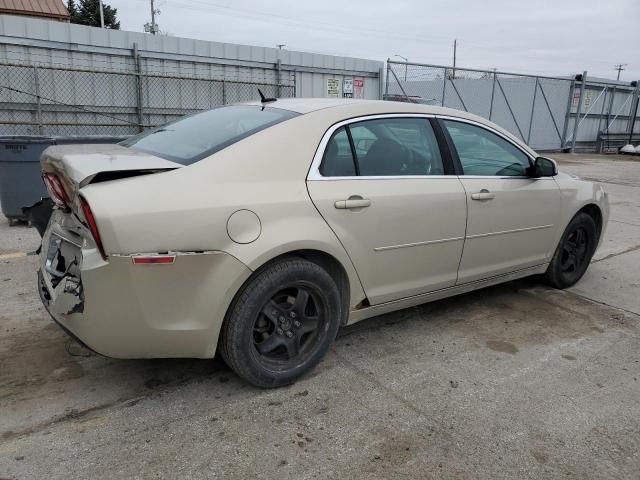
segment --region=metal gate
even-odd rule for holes
[[[388,60],[384,98],[453,108],[470,112],[495,122],[536,149],[543,150],[555,150],[580,147],[593,148],[601,144],[601,138],[613,131],[630,131],[633,106],[638,100],[638,85],[616,84],[587,80],[587,72],[572,78],[545,76],[535,76],[513,73],[402,62]]]

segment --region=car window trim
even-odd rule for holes
[[[351,152],[351,155],[354,166],[355,176],[360,176],[360,172],[359,163],[357,156],[357,152],[354,144],[349,124],[344,126],[348,139]]]
[[[349,125],[363,121],[392,118],[422,118],[430,122],[433,127],[431,120],[437,116],[433,114],[413,113],[388,113],[384,114],[374,114],[355,117],[343,120],[330,126],[324,134],[319,144],[315,154],[307,177],[307,181],[329,181],[352,180],[381,180],[404,179],[450,179],[455,177],[456,173],[452,170],[452,173],[443,175],[404,175],[382,176],[323,176],[320,169],[327,146],[334,132],[344,125],[349,131]],[[443,150],[438,138],[437,130],[433,129],[435,134],[438,146],[445,170],[447,169],[446,155],[450,153]]]
[[[489,126],[477,121],[452,116],[442,115],[434,115],[435,119],[440,125],[440,127],[446,139],[446,143],[451,151],[451,155],[456,166],[456,170],[459,171],[458,176],[466,178],[482,178],[505,179],[525,179],[530,177],[526,175],[510,176],[480,175],[465,175],[457,150],[444,122],[446,120],[470,124],[483,129],[498,136],[512,145],[525,154],[529,163],[529,167],[533,167],[534,158],[530,153],[501,132]]]

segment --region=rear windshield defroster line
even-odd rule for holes
[[[121,145],[145,152],[187,166],[198,161],[260,131],[299,115],[299,113],[279,108],[243,105],[221,107],[188,116],[162,126],[144,132],[120,143]]]

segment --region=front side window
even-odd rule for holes
[[[356,122],[336,130],[328,145],[320,172],[324,176],[408,176],[443,175],[444,171],[443,163],[436,137],[429,121],[424,118],[398,118],[394,117]],[[352,142],[348,142],[350,133]]]
[[[503,138],[483,128],[463,122],[445,120],[444,123],[456,149],[465,175],[496,176],[526,176],[530,163],[529,158],[525,153]]]
[[[186,117],[160,127],[142,133],[136,136],[121,142],[121,145],[146,152],[183,165],[188,165],[196,162],[234,143],[269,127],[298,115],[292,111],[276,108],[242,105],[236,105],[217,108]]]

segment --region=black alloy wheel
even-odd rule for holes
[[[597,245],[598,233],[595,221],[591,216],[583,212],[579,212],[573,218],[566,228],[561,238],[558,246],[544,276],[547,282],[553,287],[562,289],[572,286],[582,278],[588,267]]]
[[[239,375],[252,384],[261,387],[276,387],[291,383],[314,368],[325,355],[335,337],[344,313],[341,295],[333,278],[320,265],[298,257],[288,256],[276,260],[256,271],[240,290],[236,296],[223,323],[219,343],[219,349],[227,364]]]
[[[325,329],[327,323],[326,310],[311,285],[294,284],[275,293],[260,311],[254,324],[253,333],[254,346],[263,363],[276,367],[300,360],[308,355]]]

